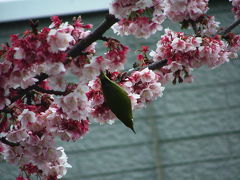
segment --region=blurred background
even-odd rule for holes
[[[74,143],[70,143],[58,141],[59,146],[63,146],[69,158],[69,162],[72,166],[63,180],[149,180],[240,180],[240,62],[238,58],[215,69],[200,68],[192,72],[196,80],[190,84],[167,85],[163,96],[142,110],[134,112],[134,119],[136,134],[134,134],[119,121],[112,125],[91,124],[89,133],[82,139]],[[93,24],[94,28],[103,21],[104,17],[108,12],[107,8],[110,0],[91,0],[87,1],[79,0],[52,0],[48,1],[32,0],[0,0],[0,43],[7,42],[10,34],[22,32],[29,27],[28,18],[36,18],[40,19],[40,27],[49,26],[50,22],[49,15],[59,15],[65,21],[71,22],[72,17],[82,14],[83,22]],[[135,62],[136,57],[135,50],[140,49],[142,45],[150,46],[155,51],[155,45],[160,38],[162,32],[157,33],[147,40],[143,39],[137,39],[131,36],[125,37],[116,37],[110,29],[105,36],[113,36],[132,49],[128,59],[128,68]],[[221,22],[224,27],[231,24],[234,20],[228,0],[211,1],[208,15],[216,15],[216,20]],[[18,173],[17,168],[0,160],[0,180],[14,180]],[[181,31],[179,24],[165,21],[164,28],[168,27],[176,31]],[[98,41],[97,51],[99,55],[105,52],[102,41]],[[240,26],[233,31],[240,33]]]

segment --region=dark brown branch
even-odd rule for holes
[[[225,35],[228,33],[232,31],[230,30],[232,30],[237,26],[240,24],[240,19],[239,19],[235,21],[230,25],[220,34]]]
[[[27,87],[29,88],[24,89],[20,89],[18,93],[19,93],[19,95],[15,97],[12,99],[11,98],[11,103],[13,103],[24,96],[25,95],[32,90],[35,89],[36,85],[37,86],[43,81],[48,78],[48,75],[43,73],[44,74],[42,74],[37,77],[36,77],[39,81],[34,84],[34,85]]]
[[[39,25],[39,20],[30,20],[30,25],[32,29],[32,31],[36,36],[38,33],[38,29],[37,29]]]
[[[145,67],[147,67],[151,70],[156,70],[161,68],[166,65],[168,61],[165,59],[164,60],[156,62],[153,63],[147,66]]]
[[[21,143],[16,143],[8,141],[5,137],[1,137],[0,139],[0,143],[1,142],[7,145],[15,147],[13,146],[19,146],[20,144]]]
[[[72,91],[59,91],[51,90],[47,90],[38,86],[37,86],[33,88],[35,89],[35,90],[42,93],[52,94],[61,96],[62,94],[63,96],[68,94]]]
[[[23,89],[19,89],[18,94],[18,95],[12,98],[11,99],[11,104],[12,104],[17,101],[17,100],[21,98],[36,87],[43,81],[49,77],[48,75],[43,73],[43,74],[40,75],[36,77],[38,79],[38,83],[37,81],[34,85],[27,87],[29,88]],[[4,109],[0,110],[0,112],[6,112],[8,111],[8,107],[7,105]]]
[[[73,48],[68,51],[68,56],[73,57],[73,58],[76,57],[81,54],[84,49],[85,49],[94,42],[101,38],[104,33],[114,24],[119,21],[118,20],[118,19],[113,16],[115,15],[108,14],[106,17],[104,22],[96,29],[92,32],[85,38],[79,41]]]
[[[145,68],[149,68],[151,70],[157,70],[165,66],[166,64],[167,66],[167,60],[165,59],[160,61],[154,62],[148,65],[135,68],[130,70],[125,73],[121,79],[124,79],[129,76],[135,71],[141,70]]]
[[[190,23],[195,34],[195,35],[199,35],[199,31],[197,27],[196,22],[192,20],[190,20]]]

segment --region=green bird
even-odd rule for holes
[[[135,131],[133,125],[133,121],[131,101],[129,97],[128,96],[127,92],[123,89],[116,83],[111,80],[102,72],[101,72],[99,77],[101,82],[101,85],[104,97],[105,103],[108,105],[110,109],[123,124],[129,128],[135,133]]]

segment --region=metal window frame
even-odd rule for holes
[[[110,2],[112,1],[110,0],[0,0],[0,22],[8,22],[12,21],[29,19],[34,18],[38,18],[47,17],[55,15],[65,15],[78,14],[89,12],[99,11],[103,10],[107,10]]]

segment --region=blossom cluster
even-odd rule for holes
[[[33,84],[39,80],[36,77],[42,73],[46,73],[50,76],[52,85],[53,87],[62,89],[67,86],[65,81],[59,81],[60,77],[66,72],[66,68],[71,68],[71,65],[67,66],[63,64],[66,59],[66,50],[73,46],[78,40],[84,38],[91,32],[84,29],[89,27],[80,23],[80,19],[75,21],[75,25],[70,25],[67,23],[62,23],[58,24],[59,19],[53,16],[53,22],[49,28],[43,28],[37,35],[28,30],[25,32],[23,38],[21,38],[17,35],[11,35],[11,47],[6,45],[2,45],[1,55],[4,60],[0,65],[0,76],[1,74],[0,92],[1,96],[0,101],[0,109],[3,109],[4,106],[10,104],[10,99],[6,98],[11,96],[11,89],[21,88],[25,89]],[[90,53],[90,52],[95,51],[93,45],[86,50]]]
[[[1,153],[7,162],[18,165],[21,171],[24,171],[28,178],[31,174],[35,174],[45,179],[58,179],[66,174],[67,168],[71,167],[67,162],[67,157],[62,147],[56,147],[55,138],[58,137],[65,141],[76,140],[83,136],[88,130],[89,120],[87,115],[91,110],[86,94],[88,87],[80,81],[76,84],[69,84],[65,81],[64,77],[67,72],[73,72],[77,68],[81,71],[88,60],[88,56],[92,56],[95,52],[94,44],[85,49],[86,57],[79,57],[68,62],[66,51],[79,41],[90,33],[88,29],[92,27],[91,25],[84,25],[79,18],[74,20],[73,26],[67,23],[62,23],[58,17],[52,17],[52,24],[38,32],[28,30],[24,32],[23,36],[17,35],[11,35],[11,45],[2,45],[1,55],[0,72],[1,77],[0,90],[0,100],[1,120],[0,138],[5,138],[10,142],[18,144],[17,146],[0,145]],[[51,90],[61,90],[65,95],[55,98],[44,91]],[[22,97],[22,92],[29,88],[33,90],[29,94]],[[42,77],[49,78],[47,80],[41,79]],[[79,60],[83,66],[79,65]]]
[[[234,14],[236,19],[239,19],[240,17],[240,0],[229,0],[232,1],[232,6],[233,6],[232,10]]]
[[[191,77],[190,72],[192,68],[198,68],[205,65],[211,68],[214,68],[224,63],[229,61],[229,58],[237,57],[236,48],[239,47],[235,42],[240,40],[238,36],[234,36],[229,39],[229,43],[221,39],[220,36],[210,37],[196,37],[192,35],[186,35],[182,32],[175,32],[169,29],[166,29],[164,34],[158,42],[156,51],[152,51],[150,54],[155,62],[164,59],[168,59],[168,65],[161,69],[160,75],[163,82],[167,82],[169,79],[169,73],[171,73],[174,78],[175,82],[177,78],[180,82],[185,81],[191,81]],[[235,43],[231,43],[232,40]]]
[[[208,0],[183,0],[179,1],[165,0],[164,3],[164,11],[167,17],[171,20],[177,22],[181,22],[185,20],[196,20],[202,15],[206,13],[208,9]]]
[[[202,36],[215,36],[217,33],[219,29],[220,22],[216,21],[215,22],[215,18],[216,17],[212,16],[202,15],[204,16],[200,16],[195,24],[196,24],[196,27],[198,31],[199,29],[199,34]],[[198,33],[197,31],[196,33]]]
[[[21,170],[25,172],[28,176],[35,174],[42,177],[42,179],[60,178],[66,174],[68,168],[72,167],[67,162],[67,157],[62,147],[56,147],[55,138],[58,137],[65,141],[73,140],[74,141],[83,136],[88,130],[89,121],[84,119],[79,120],[69,119],[69,117],[73,118],[73,115],[67,116],[63,111],[64,107],[70,107],[63,105],[61,109],[55,104],[45,110],[44,107],[46,104],[41,104],[42,107],[38,107],[34,105],[27,105],[19,101],[15,106],[15,108],[19,108],[12,113],[12,117],[6,118],[5,124],[1,124],[4,128],[1,129],[1,133],[0,135],[6,137],[8,141],[20,144],[17,146],[3,146],[1,153],[6,161],[11,164],[17,164]],[[69,97],[65,96],[66,102],[68,104]],[[36,169],[33,171],[28,170],[30,167]],[[43,99],[47,98],[48,100],[49,97],[44,96]]]
[[[123,45],[118,41],[114,39],[109,39],[105,44],[105,45],[108,49],[108,52],[105,53],[105,57],[108,61],[108,63],[106,67],[104,68],[112,72],[119,70],[123,70],[124,69],[124,65],[126,62],[127,61],[126,56],[129,50],[129,48],[128,47]]]
[[[144,70],[138,71],[133,72],[130,76],[126,78],[122,85],[124,88],[128,93],[131,100],[133,109],[137,109],[145,107],[146,104],[151,102],[155,100],[163,95],[164,88],[160,82],[159,75],[153,71],[148,69],[149,68],[145,68]]]
[[[157,31],[163,30],[162,29],[162,23],[165,19],[165,17],[162,10],[162,1],[160,0],[152,0],[154,1],[148,0],[147,1],[141,0],[136,0],[132,1],[126,0],[116,0],[112,2],[112,3],[109,10],[110,13],[115,15],[116,17],[120,19],[121,20],[112,27],[112,28],[114,32],[120,35],[134,35],[137,37],[142,37],[147,38],[152,34],[153,34]]]
[[[55,143],[51,136],[46,136],[40,137],[36,135],[28,135],[23,132],[17,132],[14,134],[9,134],[9,139],[15,139],[16,136],[23,138],[28,139],[20,144],[22,145],[12,148],[5,146],[4,147],[3,155],[7,162],[11,164],[18,164],[21,170],[25,172],[29,177],[32,173],[40,176],[44,179],[48,180],[49,179],[59,179],[65,175],[67,171],[66,167],[67,168],[71,168],[71,165],[67,163],[67,157],[62,147],[54,147]]]
[[[233,33],[228,33],[227,37],[226,35],[225,38],[229,44],[228,48],[229,48],[230,51],[233,52],[233,56],[237,57],[237,53],[240,49],[240,35],[237,35]]]
[[[105,41],[106,52],[99,56],[95,50],[96,42],[94,42],[82,51],[78,57],[69,57],[68,51],[80,41],[88,36],[93,25],[81,23],[81,18],[74,18],[73,24],[64,23],[56,16],[52,17],[52,24],[39,31],[33,25],[31,30],[27,30],[22,35],[12,35],[9,44],[1,45],[0,56],[0,74],[1,78],[0,85],[0,141],[0,155],[9,163],[19,165],[20,173],[16,180],[29,180],[32,175],[36,175],[45,180],[59,179],[64,176],[71,166],[67,161],[68,159],[62,147],[57,147],[56,138],[60,138],[63,141],[75,141],[80,139],[88,132],[90,123],[95,122],[112,124],[116,117],[104,99],[101,83],[99,76],[103,71],[109,79],[115,82],[126,91],[131,102],[133,110],[145,107],[149,103],[162,96],[164,89],[163,85],[171,81],[174,83],[189,82],[193,81],[191,73],[192,69],[204,66],[214,68],[226,62],[231,58],[236,58],[240,47],[240,36],[230,32],[224,36],[217,35],[219,24],[214,17],[205,14],[208,9],[208,0],[183,0],[176,2],[169,0],[113,0],[110,7],[110,13],[115,15],[120,21],[113,26],[114,31],[121,35],[131,35],[147,38],[152,34],[162,29],[161,25],[166,17],[173,21],[181,22],[182,26],[191,24],[194,28],[196,35],[191,35],[166,29],[157,44],[156,50],[150,52],[150,58],[148,57],[149,47],[143,46],[136,58],[139,62],[134,65],[138,68],[125,72],[121,72],[127,60],[127,53],[131,50],[114,38],[98,37]],[[167,65],[154,71],[147,65],[158,62],[165,59],[168,61]],[[232,0],[234,10],[237,19],[239,16],[239,0]],[[4,144],[4,140],[9,142]]]
[[[75,19],[73,25],[66,23],[62,23],[58,17],[52,17],[52,24],[38,32],[34,32],[29,30],[24,33],[23,38],[18,35],[12,35],[11,44],[2,46],[1,54],[0,73],[2,80],[0,84],[1,93],[0,110],[4,113],[0,113],[0,137],[19,145],[13,146],[8,146],[0,143],[0,152],[8,163],[17,164],[22,172],[25,172],[27,178],[34,174],[44,179],[58,179],[65,175],[67,170],[71,166],[67,161],[67,157],[62,147],[56,147],[55,138],[59,137],[62,141],[76,141],[88,132],[89,124],[92,120],[102,123],[113,123],[116,117],[104,101],[101,85],[98,77],[101,71],[107,70],[110,78],[115,81],[121,75],[118,71],[123,69],[126,62],[126,56],[129,49],[118,41],[114,39],[109,39],[104,43],[108,51],[102,56],[95,56],[95,42],[84,50],[84,54],[74,58],[68,57],[66,52],[80,40],[85,37],[91,32],[85,29],[91,28],[91,25],[85,25],[81,23],[80,19]],[[162,88],[160,83],[157,83],[158,79],[153,71],[144,70],[138,74],[134,74],[123,81],[119,81],[119,85],[127,90],[132,101],[134,109],[138,108],[162,95]],[[77,81],[68,83],[65,78],[70,73]],[[28,94],[22,97],[22,93],[29,90]],[[52,97],[51,93],[57,95]],[[140,76],[147,76],[141,79]]]
[[[179,1],[165,0],[146,0],[148,1],[140,0],[131,1],[127,0],[114,0],[111,5],[109,11],[110,13],[114,15],[121,20],[112,27],[114,32],[120,35],[134,35],[138,37],[148,38],[150,35],[162,30],[162,26],[161,25],[167,17],[172,21],[178,22],[189,21],[195,21],[204,16],[208,9],[208,0],[183,0]],[[205,19],[205,24],[212,34],[211,28],[212,29],[219,24],[214,21],[214,17],[206,21]]]

